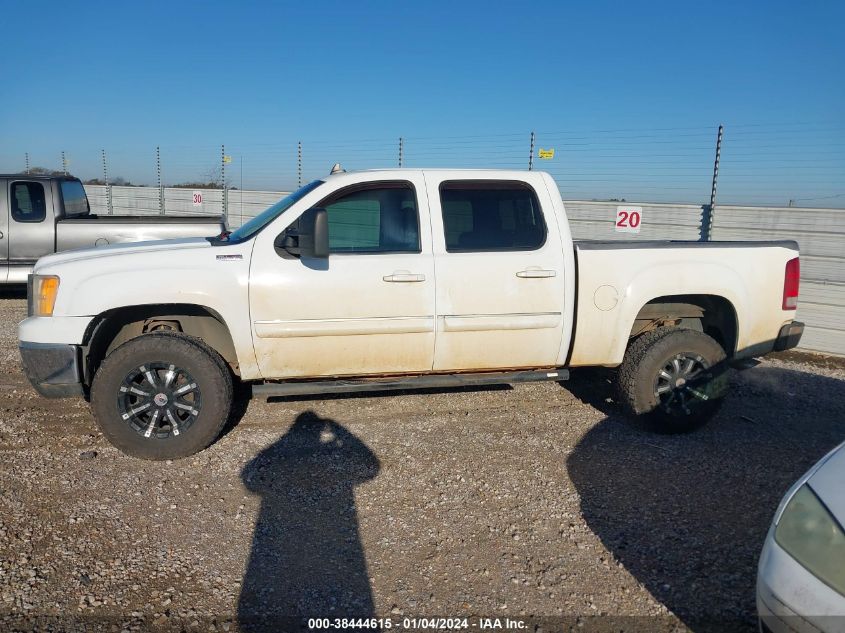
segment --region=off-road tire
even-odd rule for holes
[[[233,401],[233,386],[232,375],[226,363],[217,352],[200,340],[180,333],[168,332],[154,332],[130,340],[118,347],[105,358],[96,372],[91,389],[91,408],[99,427],[110,443],[128,455],[146,460],[163,460],[187,457],[208,447],[219,435],[229,417]],[[189,427],[180,434],[166,437],[143,437],[122,418],[119,400],[121,386],[129,373],[142,365],[161,362],[173,364],[188,371],[201,392],[202,406]]]
[[[717,341],[702,332],[685,328],[662,327],[642,335],[633,341],[628,348],[616,377],[617,400],[627,414],[634,416],[643,416],[654,430],[661,433],[683,433],[697,429],[716,414],[726,393],[729,378],[725,351]],[[655,391],[659,372],[679,354],[690,354],[702,359],[708,368],[697,380],[695,387],[696,391],[707,396],[707,401],[695,396],[691,399],[690,412],[682,411],[670,412],[662,406]]]

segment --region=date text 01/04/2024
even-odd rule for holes
[[[527,627],[525,620],[495,617],[491,618],[452,618],[448,617],[442,618],[435,617],[425,618],[406,617],[395,621],[391,618],[309,618],[307,625],[309,630],[334,629],[366,629],[385,630],[393,628],[412,631],[419,630],[455,630],[468,629],[491,630],[521,630]]]

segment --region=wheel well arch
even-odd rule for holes
[[[723,296],[706,294],[686,294],[655,297],[642,306],[636,316],[629,335],[632,340],[649,331],[666,325],[695,329],[711,336],[722,346],[728,356],[735,354],[738,334],[738,321],[736,309],[732,302]]]
[[[84,382],[89,385],[101,362],[111,351],[126,341],[149,332],[167,330],[184,333],[201,339],[221,355],[235,375],[239,375],[239,366],[234,343],[229,329],[224,319],[216,310],[203,305],[167,303],[124,306],[101,313],[89,325],[84,336],[82,357]]]

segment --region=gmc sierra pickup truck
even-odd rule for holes
[[[30,316],[18,326],[23,368],[36,390],[47,397],[78,396],[90,398],[93,414],[106,437],[123,452],[146,459],[171,459],[199,452],[215,440],[230,414],[235,384],[251,384],[253,394],[280,395],[457,386],[541,380],[564,380],[573,366],[617,367],[617,400],[630,414],[650,416],[666,432],[686,431],[712,416],[727,388],[726,368],[736,360],[796,346],[804,327],[795,320],[799,267],[796,242],[573,242],[561,197],[553,179],[543,172],[406,169],[337,173],[303,186],[229,235],[120,245],[47,256],[39,261],[30,280]]]
[[[219,234],[226,228],[220,217],[138,216],[97,216],[90,213],[90,206],[82,183],[77,178],[61,176],[36,176],[24,174],[0,174],[0,283],[23,284],[37,259],[47,254],[79,248],[99,246],[106,244],[194,236],[210,236]]]

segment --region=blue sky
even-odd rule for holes
[[[61,150],[67,151],[71,171],[85,178],[100,175],[100,148],[107,149],[110,174],[155,184],[154,146],[161,145],[165,182],[199,178],[216,166],[222,142],[234,161],[228,168],[230,185],[239,186],[242,161],[245,187],[286,188],[296,184],[296,142],[303,140],[305,178],[325,172],[335,159],[357,168],[395,165],[399,136],[405,136],[407,165],[520,166],[527,162],[529,131],[537,131],[538,146],[556,146],[557,158],[542,164],[580,197],[621,195],[696,200],[708,193],[716,125],[726,124],[724,177],[728,193],[750,201],[845,194],[845,3],[837,2],[534,2],[322,2],[314,3],[191,2],[107,3],[4,2],[5,30],[0,42],[0,57],[15,79],[6,79],[0,104],[0,170],[21,169],[26,151],[34,164],[57,168]]]

